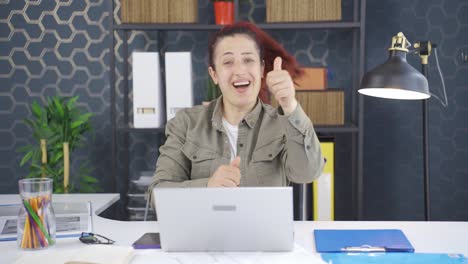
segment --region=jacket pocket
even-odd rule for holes
[[[285,185],[284,173],[282,167],[281,154],[285,146],[283,138],[279,138],[274,140],[270,143],[259,148],[255,150],[252,157],[252,161],[255,168],[260,185],[269,186],[280,186]]]
[[[190,141],[186,141],[182,148],[182,151],[187,158],[191,161],[191,171],[190,175],[192,180],[197,179],[206,178],[210,177],[210,169],[215,158],[216,154],[213,150],[205,148],[200,147],[196,145]]]

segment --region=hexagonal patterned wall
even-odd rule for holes
[[[27,172],[18,166],[21,154],[14,153],[17,148],[31,141],[30,131],[21,121],[31,115],[28,106],[33,100],[41,101],[57,92],[62,95],[80,95],[80,106],[96,113],[93,122],[95,131],[88,139],[88,147],[75,155],[78,162],[89,161],[95,167],[94,176],[99,177],[104,191],[111,191],[111,138],[109,64],[110,37],[108,29],[111,17],[108,12],[111,0],[86,0],[80,1],[46,0],[31,1],[19,0],[0,0],[0,81],[3,85],[0,91],[0,193],[15,193],[17,186],[16,181]],[[466,4],[461,0],[429,1],[368,1],[367,14],[367,69],[384,60],[391,36],[402,29],[412,41],[424,38],[438,42],[441,67],[445,71],[450,107],[443,108],[431,98],[430,105],[431,169],[434,217],[438,219],[468,220],[468,210],[458,203],[468,198],[466,174],[468,170],[465,160],[468,147],[466,143],[467,123],[461,118],[466,111],[463,103],[468,101],[466,94],[466,65],[457,60],[459,50],[467,47],[468,39],[460,32],[467,31]],[[365,216],[369,219],[420,219],[422,215],[422,169],[420,135],[420,108],[417,103],[393,101],[365,98],[365,148],[364,152]],[[328,66],[331,72],[330,86],[347,90],[346,102],[349,106],[352,34],[347,30],[276,30],[269,32],[278,40],[305,66]],[[154,170],[160,144],[163,139],[158,133],[130,133],[130,153],[123,149],[125,134],[118,132],[118,164],[117,190],[122,192],[127,184],[141,170]],[[206,78],[206,46],[210,32],[167,32],[163,46],[168,50],[193,52],[195,103],[203,101]],[[339,135],[337,141],[335,206],[337,219],[351,219],[353,207],[351,196],[351,165],[349,161],[350,135]],[[122,32],[116,31],[115,55],[118,126],[123,125],[123,85],[124,59],[129,62],[131,71],[131,56],[123,58]],[[129,51],[140,50],[157,51],[160,47],[156,32],[132,31],[129,35]],[[255,22],[265,21],[265,0],[240,1],[241,18]],[[198,0],[200,23],[213,23],[211,0]],[[343,4],[343,18],[348,21],[351,16],[351,1],[345,0]],[[431,87],[439,91],[440,83],[431,65]],[[115,1],[114,22],[119,23],[120,4]],[[130,164],[130,176],[123,171],[123,164],[128,157]],[[131,102],[131,75],[129,81]],[[409,61],[417,66],[417,60]]]
[[[21,121],[31,115],[29,105],[34,101],[44,103],[47,97],[57,94],[65,96],[79,95],[79,104],[84,110],[94,112],[93,123],[94,132],[87,137],[86,148],[72,154],[72,167],[71,178],[80,165],[88,160],[95,169],[93,175],[99,178],[104,191],[110,191],[110,142],[111,129],[109,101],[110,95],[109,74],[109,33],[108,29],[109,15],[106,9],[109,3],[105,0],[72,1],[54,0],[31,1],[3,0],[0,4],[0,81],[1,85],[0,94],[0,193],[17,193],[17,180],[27,175],[27,169],[18,167],[22,154],[14,152],[20,147],[32,142],[31,130]]]

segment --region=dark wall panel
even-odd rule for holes
[[[429,40],[437,44],[440,65],[445,77],[449,106],[445,108],[434,98],[429,99],[429,131],[430,187],[432,220],[468,220],[468,212],[466,202],[468,198],[468,147],[467,143],[468,133],[468,96],[468,64],[461,61],[460,52],[468,49],[468,2],[462,0],[426,1],[387,1],[368,1],[367,11],[366,66],[368,70],[385,61],[392,36],[401,30],[411,42]],[[422,110],[421,102],[392,101],[383,99],[365,98],[365,145],[364,149],[365,215],[368,220],[424,220],[422,141]],[[430,58],[429,84],[431,92],[442,98],[441,81],[436,69],[436,62],[434,54]],[[420,70],[419,56],[408,55],[408,60],[416,69]]]

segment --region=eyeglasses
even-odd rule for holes
[[[82,232],[80,237],[79,239],[82,243],[89,244],[114,244],[115,242],[115,241],[98,234],[83,232]]]

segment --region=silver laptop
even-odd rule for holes
[[[240,188],[155,188],[153,192],[160,233],[161,245],[163,250],[168,251],[289,251],[293,249],[294,237],[292,187],[242,187]]]

